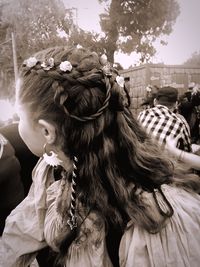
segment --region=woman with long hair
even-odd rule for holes
[[[200,182],[196,176],[182,174],[180,169],[176,168],[170,160],[140,127],[129,110],[126,91],[123,87],[123,80],[107,61],[106,55],[99,56],[95,53],[83,48],[54,47],[37,53],[23,62],[16,91],[16,98],[20,120],[19,131],[22,138],[32,152],[40,158],[33,172],[33,183],[27,197],[8,217],[3,235],[4,267],[18,266],[22,267],[29,266],[39,250],[49,245],[57,255],[56,266],[79,267],[104,267],[119,266],[124,267],[163,266],[199,266],[200,258],[200,237],[197,233],[200,229]]]

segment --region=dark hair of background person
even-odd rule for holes
[[[14,207],[28,194],[30,187],[32,183],[32,171],[36,164],[38,159],[28,148],[24,142],[21,138],[18,131],[18,123],[11,123],[11,124],[4,126],[0,128],[0,133],[8,139],[13,148],[13,155],[15,155],[17,161],[19,166],[19,170],[17,170],[15,166],[16,164],[14,161],[5,174],[7,178],[4,178],[8,181],[5,181],[6,187],[10,187],[10,176],[12,176],[12,185],[15,186],[16,190],[21,191],[18,189],[22,181],[23,187],[23,191],[24,193],[15,205],[12,205],[10,209],[5,211],[4,212],[1,218],[1,224],[0,231],[2,234],[4,227],[6,218]],[[40,267],[53,267],[55,259],[55,255],[48,246],[47,248],[43,249],[38,253],[37,258]],[[14,202],[12,186],[9,191],[4,189],[4,194],[1,194],[3,199],[2,198],[1,203],[7,202],[6,205],[9,206],[8,199],[12,198]],[[17,196],[20,192],[16,193],[16,197]]]
[[[20,163],[21,169],[20,173],[22,181],[24,186],[24,189],[25,197],[28,193],[29,189],[32,182],[32,171],[36,164],[38,160],[38,156],[37,158],[28,148],[24,142],[21,138],[18,131],[18,123],[13,123],[8,125],[7,125],[0,128],[0,133],[2,133],[9,141],[13,147],[15,151],[15,154]]]
[[[158,104],[166,106],[169,108],[175,107],[174,106],[178,100],[178,90],[176,88],[169,86],[165,86],[160,88],[159,88],[157,92],[156,93],[155,97],[157,101]]]
[[[14,149],[8,140],[1,134],[0,138],[1,140],[0,144],[2,153],[1,152],[0,163],[0,236],[2,235],[5,225],[5,221],[7,217],[14,208],[23,200],[24,196],[24,190],[23,185],[21,180],[20,171],[21,170],[19,161],[15,155],[15,153]]]

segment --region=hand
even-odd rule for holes
[[[179,141],[180,137],[179,135],[175,138],[174,138],[170,136],[169,135],[166,139],[166,143],[165,148],[170,151],[176,149],[177,147],[178,139]]]
[[[192,152],[195,153],[199,154],[200,149],[200,145],[196,144],[192,144]]]

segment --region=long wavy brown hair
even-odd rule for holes
[[[157,232],[163,225],[166,218],[172,215],[173,211],[169,214],[163,215],[163,221],[158,222],[148,210],[137,193],[139,189],[143,191],[153,192],[157,189],[161,190],[161,185],[173,183],[175,177],[176,183],[185,187],[199,189],[198,182],[194,176],[187,180],[182,173],[176,175],[174,166],[169,159],[141,128],[129,109],[123,90],[116,81],[116,71],[107,65],[107,69],[102,65],[100,57],[95,53],[83,48],[54,47],[40,52],[36,54],[37,64],[32,67],[22,66],[20,77],[22,82],[19,94],[20,103],[28,104],[30,109],[35,112],[34,119],[43,118],[53,123],[57,130],[58,140],[65,154],[70,157],[76,156],[78,160],[78,169],[77,190],[79,194],[79,201],[87,208],[97,210],[106,221],[111,218],[113,224],[121,225],[129,220],[151,232]],[[64,233],[62,234],[60,258],[64,258],[68,247],[76,236],[70,237]],[[59,68],[59,64],[64,61],[69,61],[73,67],[71,71],[64,72]],[[54,58],[54,66],[48,70],[41,67],[41,62]]]

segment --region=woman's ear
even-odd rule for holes
[[[56,138],[56,130],[54,125],[45,120],[41,119],[39,119],[38,122],[41,128],[41,132],[46,141],[46,143],[51,144],[53,144],[55,142]]]

